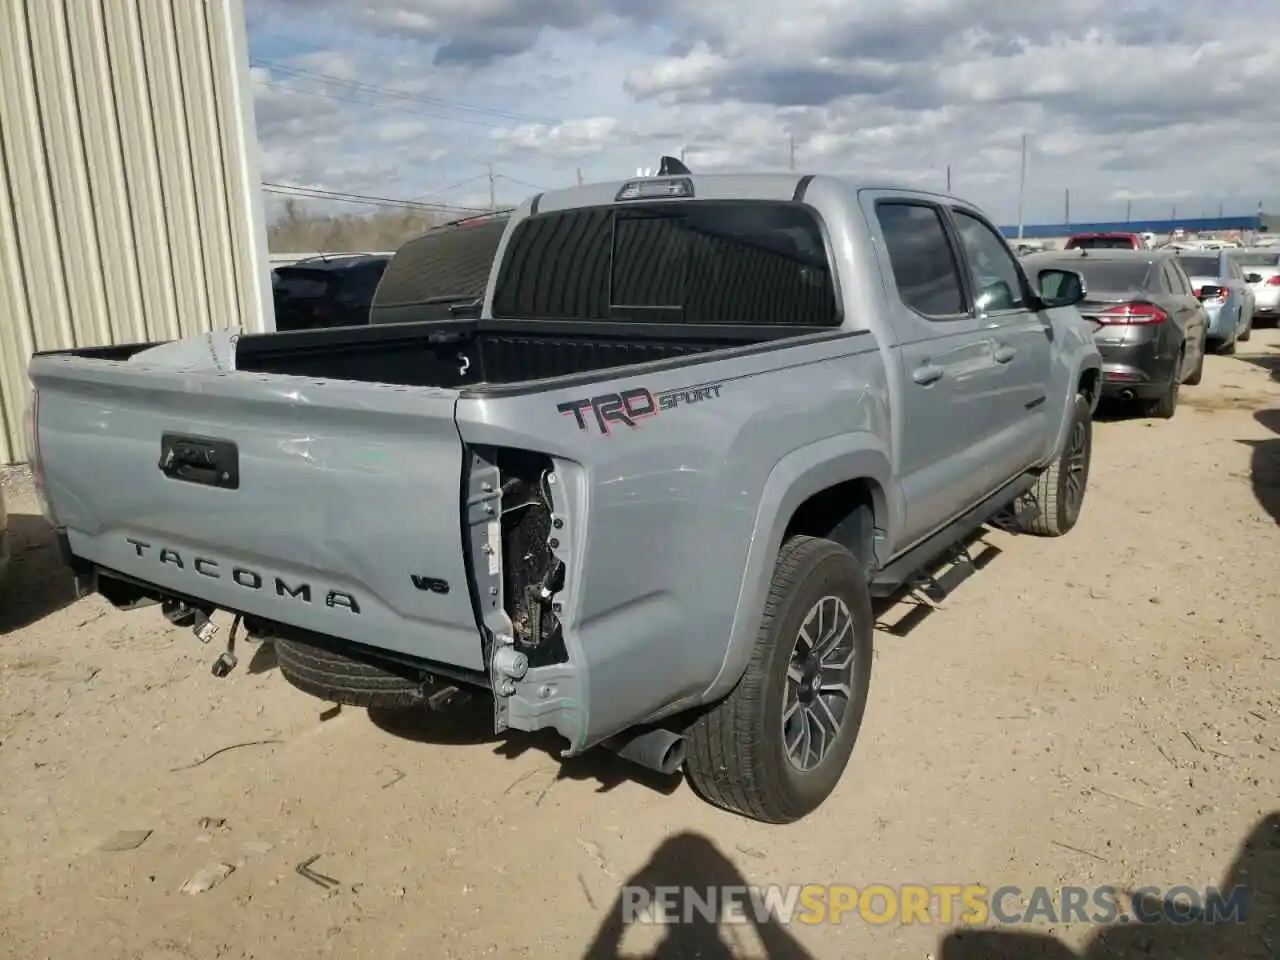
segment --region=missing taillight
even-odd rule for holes
[[[564,589],[566,566],[556,553],[560,543],[549,480],[554,470],[550,459],[543,455],[505,448],[497,455],[501,476],[501,503],[503,594],[516,645],[527,656],[531,666],[565,662],[567,656],[560,619],[560,592]]]

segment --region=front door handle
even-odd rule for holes
[[[997,363],[1006,364],[1012,361],[1016,355],[1016,350],[1006,345],[1000,345],[995,349],[994,356]]]
[[[944,373],[943,369],[938,366],[930,364],[925,364],[915,369],[911,375],[915,383],[924,386],[931,385],[943,377]]]

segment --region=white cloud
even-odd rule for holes
[[[421,197],[462,204],[488,203],[487,167],[493,163],[497,201],[515,203],[535,187],[572,183],[580,167],[588,179],[618,179],[681,149],[694,169],[786,169],[793,139],[798,169],[943,186],[949,165],[953,187],[1008,223],[1015,217],[1021,136],[1028,135],[1027,220],[1060,219],[1065,189],[1075,220],[1168,214],[1170,200],[1187,216],[1255,211],[1259,200],[1280,209],[1280,61],[1271,38],[1257,27],[1274,19],[1270,1],[1238,0],[1179,5],[1147,0],[1027,0],[1006,4],[972,0],[795,0],[781,7],[763,0],[550,0],[362,0],[256,0],[249,19],[264,179],[386,197]]]

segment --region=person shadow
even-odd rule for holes
[[[1173,903],[1143,896],[1136,908],[1125,911],[1134,918],[1158,918],[1159,922],[1118,922],[1098,929],[1079,954],[1052,936],[1020,931],[988,930],[956,930],[943,937],[936,960],[1118,960],[1141,957],[1145,960],[1280,960],[1280,810],[1263,817],[1248,835],[1218,890],[1228,902],[1235,888],[1245,890],[1241,914],[1213,917],[1177,902]],[[1129,907],[1123,893],[1120,898],[1122,907]]]
[[[583,956],[583,960],[727,960],[743,955],[741,948],[725,941],[719,923],[694,911],[679,920],[688,921],[662,925],[662,938],[654,949],[642,954],[620,952],[635,911],[626,898],[627,889],[647,891],[651,903],[658,888],[677,887],[701,892],[747,886],[747,882],[732,862],[706,836],[686,831],[667,839],[655,851],[647,863],[626,882]],[[760,916],[748,904],[742,911],[764,947],[763,960],[816,960],[813,956],[774,919]]]

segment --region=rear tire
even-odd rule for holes
[[[1170,419],[1175,415],[1180,394],[1181,380],[1178,373],[1182,366],[1183,358],[1181,353],[1175,365],[1175,370],[1170,382],[1161,396],[1154,400],[1147,402],[1145,406],[1147,416],[1163,419]]]
[[[1198,385],[1202,382],[1205,360],[1205,355],[1207,351],[1207,345],[1203,340],[1202,342],[1197,364],[1195,368],[1185,381],[1185,384],[1194,386]]]
[[[873,623],[870,592],[860,564],[848,550],[829,540],[798,536],[786,542],[779,554],[751,658],[740,682],[728,696],[698,718],[689,730],[685,772],[694,790],[711,804],[755,820],[778,824],[797,822],[821,805],[835,789],[845,771],[863,720],[870,682]],[[828,656],[809,656],[827,640]]]
[[[424,702],[422,680],[393,673],[379,666],[318,647],[277,638],[273,642],[281,675],[295,688],[325,701],[355,707],[394,710],[414,708]]]
[[[1242,343],[1247,342],[1251,339],[1253,328],[1253,320],[1251,316],[1248,324],[1243,332],[1238,337],[1238,342]]]
[[[1044,537],[1061,537],[1077,524],[1086,492],[1091,461],[1092,435],[1092,413],[1089,400],[1082,395],[1076,395],[1071,423],[1068,428],[1067,439],[1060,456],[1039,475],[1033,493],[1038,511],[1020,523],[1023,532]]]

